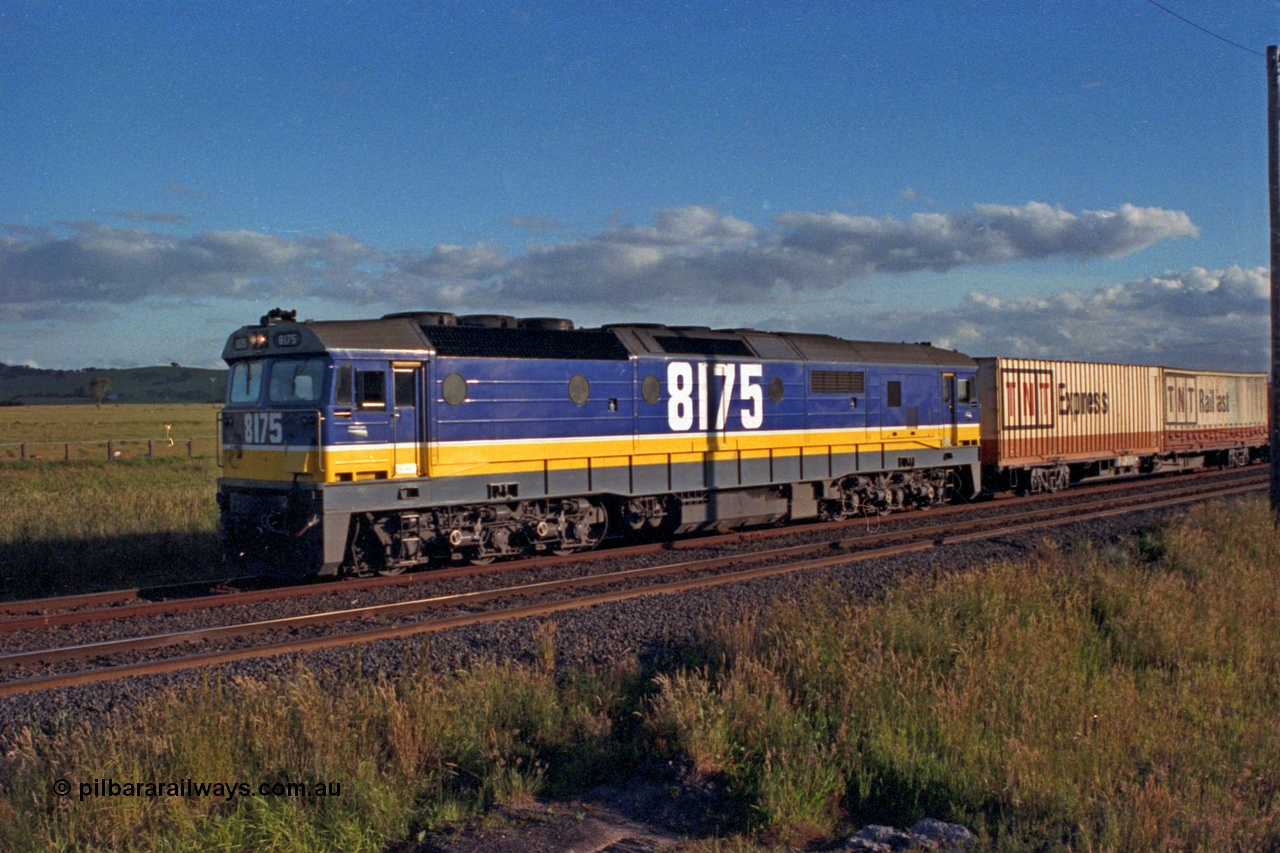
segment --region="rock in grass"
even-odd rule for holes
[[[935,842],[940,850],[945,852],[968,850],[977,844],[977,838],[973,833],[962,825],[946,822],[931,818],[925,818],[912,826],[911,832]]]
[[[842,853],[915,853],[919,851],[938,851],[942,853],[960,853],[973,847],[978,840],[966,827],[929,818],[916,823],[909,831],[881,825],[868,825],[852,836],[838,850]]]

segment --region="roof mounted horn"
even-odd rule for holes
[[[284,309],[278,307],[271,310],[260,318],[259,326],[269,326],[281,322],[296,322],[297,309],[285,311]]]

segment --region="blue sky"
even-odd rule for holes
[[[404,309],[567,317],[582,325],[628,321],[816,331],[866,339],[931,340],[966,352],[1266,369],[1268,331],[1265,60],[1259,55],[1280,37],[1275,0],[1222,3],[1162,0],[1162,5],[1248,50],[1209,36],[1145,0],[687,3],[48,2],[0,0],[0,361],[63,368],[171,363],[215,367],[226,334],[278,305],[315,319],[367,317]]]

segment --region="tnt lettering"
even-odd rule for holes
[[[1053,403],[1052,385],[1048,376],[1043,376],[1010,378],[1005,380],[1005,418],[1007,424],[1023,426],[1046,426],[1052,423]]]

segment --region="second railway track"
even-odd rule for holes
[[[519,571],[655,553],[697,550],[741,542],[763,542],[775,538],[795,536],[821,536],[866,527],[869,522],[892,526],[909,525],[925,518],[934,520],[974,511],[975,507],[989,507],[1012,513],[1014,507],[1069,500],[1070,505],[1132,485],[1134,481],[1117,481],[1061,494],[937,508],[919,513],[762,529],[694,537],[665,542],[625,546],[558,557],[537,557],[482,566],[458,565],[391,577],[368,577],[285,585],[247,577],[75,595],[20,601],[0,602],[0,635],[46,627],[81,625],[299,598],[439,582],[463,578],[506,574]],[[1181,493],[1214,488],[1224,475],[1215,472],[1174,479],[1146,481],[1152,489],[1174,489]],[[1244,479],[1260,478],[1264,475],[1255,471],[1243,474]],[[1239,480],[1241,471],[1227,473]]]
[[[780,574],[829,567],[930,549],[941,545],[1020,533],[1034,528],[1087,521],[1127,512],[1172,506],[1214,497],[1261,491],[1267,481],[1261,474],[1221,482],[1176,484],[1157,495],[1105,497],[1067,506],[1012,511],[995,517],[854,536],[844,530],[821,541],[759,551],[523,583],[458,593],[448,593],[410,600],[113,639],[0,655],[0,696],[178,670],[248,659],[448,630],[477,624],[539,616],[642,596],[677,593]],[[203,646],[193,653],[154,659],[156,651]],[[352,622],[363,623],[361,627],[333,631],[333,627]],[[234,648],[209,646],[237,642],[243,644]],[[95,661],[98,667],[72,669]],[[371,619],[382,623],[368,628]],[[424,620],[423,613],[438,614]]]

